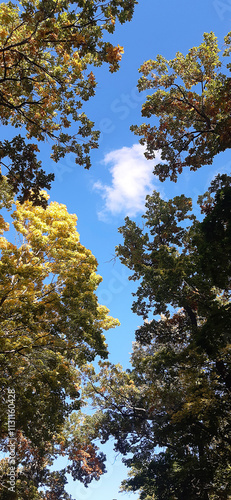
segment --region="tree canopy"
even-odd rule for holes
[[[77,217],[68,213],[65,205],[48,201],[49,197],[41,188],[49,188],[53,175],[47,175],[37,157],[39,142],[51,139],[52,157],[56,162],[72,151],[76,156],[76,162],[90,168],[90,150],[97,147],[99,134],[84,111],[84,104],[95,93],[96,83],[93,68],[108,62],[111,73],[118,69],[123,49],[120,45],[114,47],[109,40],[117,21],[124,23],[132,18],[135,0],[88,0],[22,0],[0,4],[0,120],[3,125],[24,129],[26,137],[18,136],[0,141],[0,209],[12,210],[13,196],[17,194],[16,210],[12,214],[17,241],[4,237],[9,225],[0,214],[0,323],[1,453],[9,452],[9,442],[14,441],[14,454],[0,460],[1,484],[0,499],[35,500],[72,499],[65,490],[68,473],[85,485],[105,472],[105,457],[98,446],[113,437],[116,451],[121,453],[131,473],[121,486],[124,491],[138,491],[142,500],[228,500],[231,495],[231,361],[231,314],[230,295],[231,273],[231,176],[224,174],[216,176],[205,194],[199,196],[200,218],[193,214],[192,199],[182,195],[167,200],[155,191],[147,197],[143,228],[127,216],[124,226],[119,229],[124,241],[116,247],[117,256],[131,272],[130,279],[137,283],[132,309],[144,321],[135,333],[130,370],[107,362],[107,348],[103,331],[118,325],[118,321],[110,316],[108,309],[98,303],[96,291],[101,279],[97,274],[97,261],[90,251],[81,245],[76,228]],[[141,110],[147,122],[131,128],[146,147],[146,158],[153,159],[158,151],[162,160],[153,170],[162,182],[169,177],[174,182],[185,167],[195,170],[211,163],[217,154],[230,148],[230,62],[223,71],[217,40],[213,33],[205,33],[202,45],[191,49],[186,56],[179,52],[169,61],[160,55],[142,65],[139,90],[155,89],[147,98]],[[16,492],[6,487],[11,464],[16,473]],[[59,471],[52,470],[55,458],[67,456],[68,465]],[[225,38],[224,58],[231,54],[231,32]],[[10,402],[18,427],[9,432]],[[91,401],[96,412],[85,413],[84,408]],[[99,356],[99,374],[92,362]],[[146,123],[154,117],[160,122]]]
[[[112,0],[106,2],[99,0],[87,1],[45,0],[23,0],[19,2],[0,3],[0,120],[3,126],[11,124],[16,128],[25,127],[28,140],[43,141],[48,138],[52,140],[52,157],[56,162],[70,152],[74,153],[78,164],[90,167],[90,150],[97,147],[99,134],[94,128],[94,123],[87,116],[83,108],[84,103],[95,94],[96,83],[93,68],[107,63],[111,72],[117,71],[124,48],[111,44],[106,35],[114,32],[116,21],[122,23],[131,20],[136,0]],[[9,178],[16,193],[22,188],[21,195],[24,201],[30,197],[30,189],[36,186],[33,201],[38,203],[42,201],[37,195],[39,189],[48,188],[54,176],[45,174],[35,156],[35,151],[39,149],[37,143],[28,145],[19,135],[11,142],[0,142],[0,165],[5,168],[5,174],[10,170]],[[22,154],[22,160],[19,165],[17,156],[10,151],[19,145],[14,142],[21,142],[17,152]],[[70,129],[73,122],[79,126],[74,131]],[[6,157],[8,161],[2,161]]]
[[[154,93],[148,96],[142,107],[142,115],[147,118],[157,117],[159,124],[145,123],[131,127],[135,134],[141,137],[140,142],[146,146],[145,156],[149,159],[155,158],[155,151],[160,152],[162,162],[155,165],[154,172],[162,181],[169,177],[172,181],[176,181],[183,168],[187,166],[194,171],[204,165],[212,164],[215,155],[231,147],[230,138],[230,79],[229,75],[230,63],[226,63],[226,71],[222,72],[225,61],[220,59],[217,39],[213,32],[204,34],[204,39],[200,47],[193,47],[185,56],[178,51],[174,59],[168,60],[161,55],[157,56],[156,60],[150,60],[143,63],[139,70],[142,75],[137,85],[140,91],[154,89]],[[231,48],[231,36],[229,32],[224,41],[225,48],[223,52],[223,57],[229,57]]]
[[[16,391],[15,418],[17,423],[15,463],[17,472],[16,479],[18,499],[26,499],[41,486],[45,486],[48,492],[53,490],[57,481],[61,489],[58,498],[64,498],[63,488],[66,481],[65,473],[69,472],[83,481],[89,482],[91,478],[98,477],[104,469],[103,457],[97,455],[97,448],[92,446],[87,436],[82,435],[82,442],[65,437],[63,433],[65,421],[74,409],[79,409],[81,405],[80,391],[81,383],[77,369],[93,359],[97,355],[103,358],[108,357],[103,330],[116,326],[118,321],[109,316],[107,307],[98,304],[96,290],[101,280],[100,276],[96,274],[97,262],[91,252],[81,245],[76,228],[77,217],[68,213],[65,205],[51,202],[46,209],[34,206],[28,201],[23,204],[17,202],[16,209],[12,214],[14,226],[19,244],[14,244],[2,234],[10,228],[1,215],[0,298],[1,310],[0,315],[1,415],[1,451],[7,451],[9,391]],[[57,456],[65,453],[72,460],[67,470],[60,473],[51,473],[47,468]],[[1,192],[2,205],[10,209],[11,203],[11,191],[4,177]],[[0,460],[2,476],[2,498],[7,498],[6,461]],[[48,496],[31,498],[53,498]]]
[[[117,247],[117,252],[123,262],[132,272],[131,279],[139,282],[132,309],[145,320],[137,331],[131,359],[132,368],[124,372],[122,367],[103,362],[99,374],[89,371],[90,383],[87,383],[86,394],[92,398],[93,404],[98,410],[99,431],[98,436],[103,443],[112,435],[115,440],[115,449],[125,456],[124,461],[130,469],[130,478],[122,483],[126,491],[140,491],[140,500],[155,499],[183,500],[199,498],[205,500],[228,499],[231,492],[230,485],[231,445],[230,424],[231,373],[230,354],[231,345],[230,276],[228,264],[230,261],[230,195],[231,177],[218,175],[205,195],[200,197],[201,209],[205,213],[203,221],[199,221],[191,214],[192,201],[183,195],[169,200],[163,200],[157,192],[147,198],[144,229],[128,218],[120,230],[125,242]],[[217,257],[221,268],[218,277],[214,270]],[[225,256],[224,262],[219,261],[221,247]],[[211,223],[215,230],[211,236]],[[219,231],[219,239],[215,238]]]

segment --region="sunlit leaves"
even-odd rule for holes
[[[131,20],[136,0],[121,1],[113,0],[105,3],[98,0],[78,1],[69,0],[43,1],[26,0],[19,2],[0,3],[0,120],[3,125],[11,124],[16,128],[25,126],[28,140],[32,138],[41,141],[51,139],[53,143],[51,155],[55,162],[70,152],[74,153],[76,163],[82,165],[86,168],[90,167],[90,151],[98,146],[99,131],[94,130],[94,122],[88,118],[83,109],[85,102],[95,95],[96,81],[92,68],[100,66],[104,63],[108,64],[111,72],[118,70],[123,50],[121,46],[114,46],[107,40],[107,32],[113,33],[117,19],[121,23]],[[12,164],[8,178],[17,194],[20,182],[23,187],[22,201],[29,199],[28,190],[35,188],[34,200],[36,204],[41,204],[38,194],[39,189],[48,188],[53,176],[45,174],[40,168],[39,162],[26,156],[29,167],[20,171],[8,149],[16,146],[12,143],[1,144],[1,166],[5,167],[2,158],[9,156]],[[34,143],[28,146],[24,144],[24,152],[34,148]]]
[[[6,448],[7,426],[7,388],[15,388],[17,401],[16,414],[18,436],[17,441],[19,448],[21,442],[20,433],[24,434],[25,442],[24,455],[17,454],[17,466],[23,467],[22,472],[16,470],[20,493],[24,480],[32,495],[33,486],[37,490],[38,485],[50,485],[50,490],[55,492],[55,479],[42,462],[43,458],[48,462],[64,452],[73,461],[69,471],[75,477],[86,483],[94,478],[98,478],[103,471],[103,459],[88,439],[72,442],[63,436],[64,421],[74,409],[79,410],[81,403],[80,397],[81,383],[79,369],[98,355],[103,358],[107,357],[107,348],[103,331],[118,325],[118,321],[108,315],[108,310],[105,306],[98,304],[96,290],[102,279],[97,273],[97,261],[90,251],[81,245],[76,228],[77,217],[68,213],[66,206],[52,201],[45,210],[42,206],[35,207],[31,200],[22,204],[16,202],[16,210],[12,213],[13,223],[17,237],[17,243],[12,243],[3,235],[0,241],[1,258],[0,263],[0,354],[1,370],[0,374],[2,403],[1,412],[2,449]],[[12,193],[4,177],[2,187],[2,205],[9,209]],[[60,486],[60,495],[55,498],[69,498],[62,496],[65,474],[63,478],[58,473],[57,482]],[[0,224],[3,233],[9,228],[2,217]],[[31,464],[36,476],[31,477],[29,468]],[[47,201],[49,196],[44,191],[43,196]]]
[[[149,60],[141,66],[140,71],[143,75],[140,79],[138,85],[139,90],[154,89],[154,93],[147,96],[146,101],[142,107],[142,115],[147,118],[157,117],[159,121],[158,125],[147,122],[139,126],[132,126],[132,130],[141,137],[140,142],[146,146],[145,156],[149,159],[155,158],[155,151],[160,151],[162,162],[154,166],[154,171],[163,182],[169,176],[171,180],[176,181],[183,168],[189,166],[191,170],[196,170],[206,164],[211,164],[215,155],[230,147],[230,78],[221,72],[221,63],[216,36],[212,33],[204,33],[204,40],[199,47],[193,47],[185,56],[179,52],[170,61],[159,55],[155,60]],[[225,37],[226,48],[223,55],[228,56],[230,48],[230,36]]]

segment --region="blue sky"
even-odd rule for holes
[[[50,192],[51,199],[66,204],[69,212],[77,214],[81,243],[92,251],[99,263],[99,273],[104,279],[99,288],[99,301],[109,307],[111,315],[120,319],[121,326],[106,333],[110,355],[109,359],[114,363],[119,362],[128,367],[135,329],[142,323],[142,319],[131,313],[132,297],[130,292],[135,291],[135,285],[127,280],[129,273],[118,261],[114,261],[115,247],[121,240],[117,227],[122,225],[126,214],[139,221],[144,207],[145,195],[151,193],[153,189],[160,190],[165,197],[171,197],[183,193],[193,198],[195,209],[197,196],[205,191],[213,176],[219,171],[229,171],[231,163],[229,153],[224,153],[215,158],[213,166],[203,167],[201,171],[182,174],[177,184],[168,182],[160,183],[152,174],[153,162],[144,159],[142,149],[133,133],[129,129],[131,125],[143,123],[140,111],[144,96],[137,92],[138,68],[145,60],[154,59],[158,53],[168,58],[172,58],[178,50],[185,53],[192,47],[201,44],[204,32],[214,31],[222,48],[223,38],[230,29],[231,11],[231,0],[161,0],[140,0],[136,7],[133,21],[122,26],[117,26],[116,32],[111,38],[114,43],[125,47],[120,70],[117,74],[110,74],[105,66],[96,70],[98,88],[95,95],[86,106],[86,112],[101,131],[100,148],[92,153],[92,166],[89,172],[74,164],[74,156],[70,155],[56,165],[49,157],[50,151],[50,144],[41,145],[41,158],[45,169],[55,172],[56,179]],[[81,484],[70,482],[67,489],[78,500],[89,500],[137,499],[139,495],[118,493],[120,481],[126,476],[126,471],[121,464],[120,459],[116,459],[111,444],[107,446],[108,454],[108,474],[104,475],[99,482],[94,482],[86,490]]]

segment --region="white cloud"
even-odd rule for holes
[[[111,186],[100,181],[95,182],[93,188],[99,192],[104,202],[103,208],[98,214],[100,220],[106,220],[109,214],[114,215],[127,215],[133,217],[144,210],[145,199],[146,195],[151,193],[155,187],[154,182],[157,183],[156,178],[153,173],[154,162],[158,164],[161,155],[157,154],[155,160],[147,160],[144,156],[145,148],[139,144],[135,144],[131,147],[125,147],[111,152],[106,155],[103,161],[105,165],[111,165],[109,169],[112,177]]]

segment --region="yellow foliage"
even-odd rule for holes
[[[73,358],[78,357],[80,353],[86,349],[85,342],[91,347],[93,357],[98,351],[102,354],[106,355],[106,345],[102,330],[118,326],[118,321],[108,315],[109,310],[104,306],[98,304],[96,290],[102,279],[96,272],[97,268],[97,261],[90,251],[81,245],[79,235],[76,229],[77,218],[75,214],[69,214],[65,205],[55,202],[51,202],[46,209],[34,206],[28,201],[21,205],[16,201],[16,209],[12,215],[14,226],[22,243],[18,247],[2,237],[0,243],[1,252],[0,269],[0,299],[2,303],[2,316],[4,323],[0,316],[0,323],[3,334],[1,351],[9,350],[9,346],[6,347],[7,338],[10,332],[18,331],[11,343],[11,352],[16,351],[22,347],[33,349],[35,345],[46,346],[52,344],[59,348],[69,348],[73,350]],[[8,226],[2,217],[0,221],[0,231],[8,230]],[[55,336],[50,333],[52,329],[59,332]],[[24,326],[20,329],[21,321]]]

